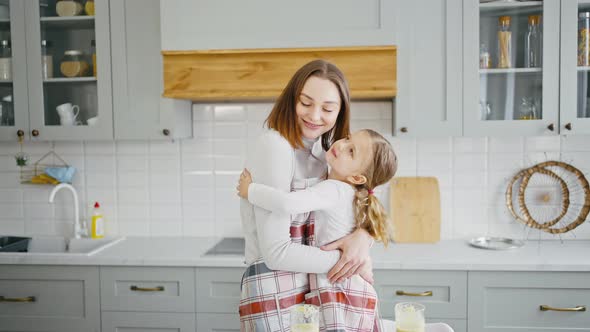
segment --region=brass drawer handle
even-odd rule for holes
[[[129,288],[133,291],[144,291],[149,292],[160,291],[164,291],[164,287],[162,286],[153,287],[153,288],[140,287],[133,285]]]
[[[406,292],[401,290],[397,290],[395,295],[406,296],[424,297],[427,296],[433,296],[433,292],[431,291],[427,291],[420,293],[416,293]]]
[[[2,296],[0,296],[0,302],[16,302],[20,303],[31,302],[36,302],[36,298],[33,296],[26,297],[22,298],[9,298]]]
[[[579,305],[573,308],[557,308],[546,305],[540,305],[540,310],[543,311],[552,311],[571,312],[584,312],[586,311],[586,307],[582,305]]]

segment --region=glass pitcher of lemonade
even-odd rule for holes
[[[395,314],[396,332],[425,332],[425,306],[421,304],[417,303],[406,302],[402,302],[395,305]]]

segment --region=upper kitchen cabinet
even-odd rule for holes
[[[561,0],[561,52],[560,111],[560,133],[589,134],[590,130],[590,1],[586,0],[575,1],[569,0]]]
[[[112,113],[111,56],[109,26],[109,0],[31,0],[25,2],[26,37],[30,135],[36,139],[45,140],[85,139],[112,139],[113,135]]]
[[[161,2],[162,17],[161,24],[163,50],[245,49],[260,48],[291,48],[374,45],[393,45],[395,40],[393,28],[397,1],[387,0],[326,0],[322,1],[306,0],[291,2],[280,2],[269,0],[249,1],[249,2],[225,0],[177,0]]]
[[[412,136],[419,137],[461,135],[462,125],[462,77],[461,73],[462,61],[461,49],[462,45],[462,0],[431,1],[427,0],[397,0],[396,10],[391,14],[395,17],[396,45],[398,49],[398,89],[394,119],[394,134],[401,137]]]
[[[463,26],[464,30],[464,100],[463,104],[464,126],[463,131],[465,136],[492,135],[553,135],[559,132],[560,110],[562,118],[566,109],[559,106],[560,54],[560,14],[560,0],[555,0],[510,2],[506,1],[484,1],[464,0]],[[571,77],[576,81],[576,69],[573,63]],[[572,58],[575,63],[575,45],[572,49]],[[575,28],[571,37],[575,44]],[[572,16],[575,24],[575,12]]]
[[[0,140],[17,139],[17,134],[20,130],[23,136],[28,131],[29,125],[28,113],[27,78],[25,32],[25,2],[18,0],[2,0],[0,3]]]
[[[113,98],[115,139],[164,139],[188,137],[192,135],[191,102],[186,100],[169,99],[161,97],[163,89],[163,77],[161,47],[160,18],[160,0],[126,0],[110,2],[113,84]],[[173,2],[166,2],[166,6],[174,6]]]

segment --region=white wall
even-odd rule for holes
[[[235,184],[249,146],[260,131],[271,104],[198,104],[194,106],[194,139],[171,142],[86,142],[26,143],[24,149],[34,161],[52,148],[79,171],[74,184],[81,194],[82,213],[86,214],[95,199],[101,202],[105,213],[109,233],[146,236],[152,235],[179,236],[240,236],[241,230]],[[504,192],[508,180],[520,168],[545,159],[561,159],[579,168],[588,176],[590,172],[590,148],[588,136],[507,138],[500,137],[474,138],[402,139],[391,137],[392,112],[390,103],[383,102],[367,103],[353,103],[353,128],[372,128],[388,135],[398,152],[400,163],[399,176],[436,176],[440,182],[442,201],[442,238],[462,238],[474,235],[496,235],[519,237],[539,238],[546,235],[525,228],[511,220],[504,203]],[[60,192],[54,205],[48,203],[49,186],[21,185],[13,156],[19,149],[17,143],[0,143],[0,234],[65,234],[74,217],[69,192]],[[590,239],[590,226],[587,222],[563,238]],[[386,205],[388,193],[382,190],[378,193]]]

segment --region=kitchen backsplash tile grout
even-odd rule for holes
[[[239,236],[241,231],[239,216],[239,201],[235,193],[235,182],[248,152],[263,129],[262,123],[273,105],[268,103],[225,104],[194,104],[194,138],[172,142],[151,141],[83,142],[27,142],[23,148],[34,160],[52,148],[80,170],[74,183],[81,195],[81,215],[87,219],[91,205],[95,200],[103,202],[107,223],[107,231],[113,234],[145,236],[155,235],[174,236]],[[473,235],[492,235],[522,238],[555,238],[536,231],[526,229],[512,220],[504,205],[505,186],[512,175],[521,168],[548,158],[567,159],[587,174],[590,170],[590,147],[587,143],[589,136],[515,137],[449,137],[441,139],[391,137],[392,104],[388,102],[353,102],[351,128],[369,127],[382,132],[397,149],[400,161],[399,176],[437,176],[441,188],[442,222],[441,234],[443,238],[461,238]],[[18,144],[3,141],[0,145],[0,207],[4,213],[0,217],[0,233],[41,234],[61,234],[71,227],[72,201],[66,195],[58,197],[53,205],[47,202],[49,188],[18,184],[18,172],[12,157],[18,150]],[[590,225],[586,223],[575,230],[576,239],[590,239]],[[376,191],[386,207],[389,203],[389,194],[385,186]]]

